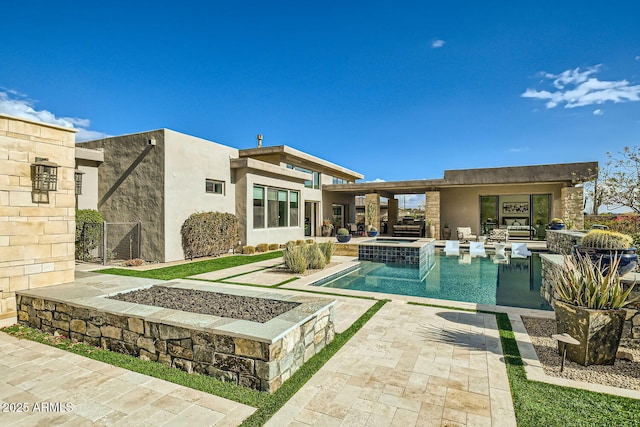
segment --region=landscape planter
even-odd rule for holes
[[[434,238],[436,237],[435,226],[431,225],[432,226],[427,226],[427,230],[428,236],[426,236],[430,238]]]
[[[610,365],[614,364],[625,320],[626,310],[622,309],[602,310],[587,309],[556,300],[554,304],[554,309],[558,334],[567,333],[581,343],[576,345],[567,345],[567,358],[584,366],[593,365]]]
[[[331,236],[333,229],[333,227],[329,226],[322,226],[322,235],[323,237],[327,237]]]
[[[451,236],[451,229],[449,228],[443,228],[443,231],[442,236],[444,240],[449,240]]]
[[[368,231],[367,234],[370,237],[376,237],[378,235],[378,231]]]
[[[554,230],[563,230],[566,228],[566,224],[561,224],[557,223],[553,224],[554,223],[550,224],[549,229]]]
[[[351,239],[351,235],[337,235],[336,237],[338,241],[338,242],[342,243],[346,243],[350,241]]]
[[[586,248],[576,245],[573,251],[578,252],[582,255],[588,255],[594,263],[599,263],[604,269],[608,270],[610,263],[618,257],[620,260],[617,270],[618,274],[622,276],[632,271],[638,264],[638,256],[634,247],[624,250],[617,250],[593,248]]]

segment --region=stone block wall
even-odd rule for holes
[[[306,362],[334,339],[334,305],[328,306],[273,341],[268,342],[204,330],[165,324],[139,317],[78,306],[70,303],[38,298],[17,294],[19,323],[33,327],[49,333],[56,333],[87,344],[161,363],[190,373],[195,372],[254,389],[273,393]]]
[[[584,191],[583,187],[563,187],[561,190],[561,216],[566,222],[570,222],[572,225],[572,229],[580,230],[584,228]]]
[[[580,242],[585,233],[580,231],[560,230],[546,230],[547,247],[551,252],[559,254],[568,254],[572,253],[573,247]]]
[[[74,281],[75,202],[74,159],[75,130],[45,124],[14,117],[0,115],[0,319],[16,316],[16,291]],[[48,193],[49,203],[33,202],[31,165],[36,162],[36,157],[47,158],[58,165],[57,190]]]
[[[431,192],[426,192],[425,195],[425,217],[427,221],[431,220],[435,229],[435,236],[428,236],[436,239],[440,239],[441,220],[440,217],[440,191],[433,191]]]

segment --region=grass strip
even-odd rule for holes
[[[304,384],[360,330],[389,300],[379,300],[372,306],[344,332],[337,334],[332,342],[301,366],[274,394],[270,395],[267,403],[259,408],[240,425],[242,427],[255,427],[264,425]]]
[[[27,339],[45,344],[83,356],[129,370],[222,397],[257,408],[255,412],[243,422],[241,426],[261,426],[270,418],[347,342],[377,313],[388,300],[379,300],[371,307],[344,332],[336,334],[333,341],[303,365],[273,394],[269,394],[223,382],[205,375],[191,374],[156,362],[148,361],[132,356],[101,349],[82,343],[78,343],[64,337],[56,336],[22,325],[13,325],[0,330],[18,338]]]
[[[248,256],[244,255],[227,256],[208,260],[192,262],[178,265],[142,271],[117,268],[109,268],[96,271],[98,273],[164,280],[169,280],[187,277],[219,270],[277,258],[282,256],[282,251],[275,251],[262,254]]]

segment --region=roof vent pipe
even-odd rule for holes
[[[257,146],[258,148],[262,147],[263,134],[262,136],[262,134],[258,134],[257,137]]]

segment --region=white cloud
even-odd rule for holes
[[[431,46],[433,47],[431,48],[440,48],[444,46],[445,42],[444,40],[439,39],[434,41],[433,41]]]
[[[597,109],[593,111],[593,115],[600,116],[604,114],[604,113],[601,109]]]
[[[611,81],[602,81],[592,76],[599,72],[599,65],[583,71],[579,68],[568,70],[556,75],[548,73],[543,74],[544,78],[553,80],[552,84],[557,90],[553,91],[545,90],[539,90],[528,88],[521,96],[527,98],[546,100],[547,110],[563,104],[565,108],[572,108],[590,105],[598,105],[609,101],[615,103],[640,101],[640,85],[631,85],[627,80]]]
[[[86,119],[69,117],[57,117],[52,113],[46,110],[38,110],[34,108],[35,102],[27,98],[26,95],[21,94],[14,90],[0,88],[0,114],[4,114],[49,124],[77,129],[76,140],[79,142],[94,139],[104,138],[110,135],[88,129],[90,125],[90,120]]]
[[[529,147],[515,147],[507,150],[508,152],[513,153],[517,153],[529,151]]]
[[[363,181],[366,182],[386,182],[386,180],[379,178],[377,178],[371,181]]]

